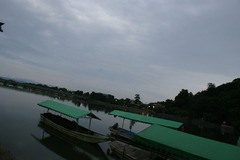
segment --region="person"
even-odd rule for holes
[[[180,129],[183,133],[184,131],[184,125],[182,125]]]

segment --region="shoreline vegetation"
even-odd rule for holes
[[[0,160],[16,160],[15,156],[11,154],[11,153],[7,148],[0,144]]]
[[[50,86],[40,84],[30,83],[20,82],[9,79],[7,79],[0,77],[0,87],[4,87],[21,91],[33,93],[42,95],[46,95],[52,98],[56,98],[62,100],[66,100],[71,101],[79,107],[81,103],[85,104],[96,105],[103,107],[115,109],[126,110],[126,109],[131,112],[131,111],[139,113],[142,113],[143,111],[148,114],[152,111],[145,109],[147,106],[147,104],[143,104],[139,99],[136,100],[140,102],[135,102],[135,101],[128,98],[124,99],[116,99],[113,95],[93,92],[90,93],[77,90],[78,91],[70,91],[65,88],[52,87]]]

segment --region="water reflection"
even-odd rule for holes
[[[75,106],[82,107],[86,108],[91,111],[102,112],[106,113],[106,114],[114,110],[115,108],[108,106],[101,106],[100,104],[96,105],[97,104],[91,104],[91,102],[86,102],[73,99],[71,101]]]
[[[39,127],[43,130],[42,135],[38,137],[32,134],[32,137],[47,148],[55,153],[65,159],[71,160],[75,160],[80,158],[86,160],[106,160],[108,159],[105,154],[102,150],[99,144],[93,144],[77,141],[79,142],[76,142],[64,136],[50,128],[40,122],[39,123],[38,127]]]
[[[131,131],[136,122],[132,120],[130,122],[129,130]]]

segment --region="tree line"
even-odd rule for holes
[[[169,99],[165,101],[159,102],[162,107],[155,108],[155,112],[162,112],[170,114],[178,115],[190,118],[198,118],[204,120],[202,121],[207,121],[216,123],[220,123],[224,122],[230,125],[236,126],[240,126],[240,78],[238,78],[229,83],[223,84],[217,87],[216,87],[214,83],[208,83],[207,89],[203,91],[199,92],[194,95],[186,89],[182,89],[173,101]]]
[[[145,103],[144,105],[140,100],[140,95],[136,93],[134,100],[132,100],[128,98],[117,99],[117,98],[110,94],[108,94],[97,92],[91,91],[93,92],[85,92],[80,90],[72,91],[62,87],[52,86],[37,83],[37,84],[34,83],[20,82],[13,80],[0,77],[0,85],[7,87],[10,87],[27,91],[39,93],[46,94],[52,97],[56,97],[64,99],[68,99],[81,100],[98,101],[106,103],[124,106],[129,107],[137,107],[141,106],[143,108],[145,107]]]

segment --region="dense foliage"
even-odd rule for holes
[[[209,83],[207,89],[194,95],[190,92],[188,90],[182,89],[178,95],[176,96],[174,100],[167,100],[163,102],[159,102],[165,107],[161,109],[163,111],[166,113],[173,114],[190,117],[191,118],[201,118],[204,120],[217,123],[221,123],[224,121],[231,125],[236,126],[240,126],[240,78],[238,78],[229,83],[224,84],[217,87],[212,83]],[[161,111],[159,109],[156,111]]]

